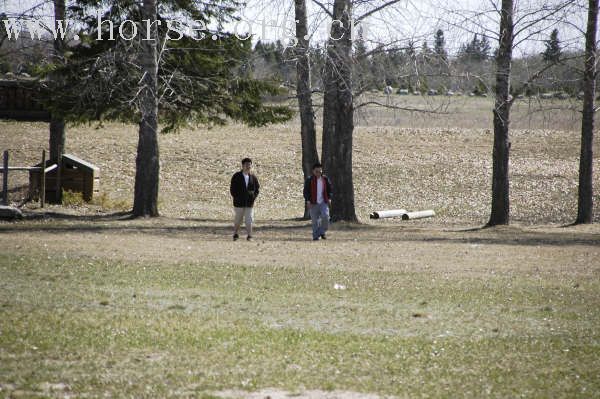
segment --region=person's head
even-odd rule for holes
[[[250,171],[252,167],[252,160],[249,158],[244,158],[241,163],[242,163],[242,170],[247,173],[250,172]]]
[[[321,177],[322,175],[322,164],[318,162],[314,164],[312,169],[313,175],[315,175],[317,177]]]

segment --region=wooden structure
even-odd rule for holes
[[[8,119],[22,121],[37,121],[50,122],[51,118],[51,114],[37,101],[41,94],[41,86],[38,80],[20,78],[12,80],[4,79],[0,80],[0,119]]]
[[[45,179],[46,183],[43,195],[52,202],[57,202],[60,197],[60,191],[56,190],[79,192],[82,193],[82,198],[86,201],[91,201],[94,195],[98,194],[100,171],[98,167],[82,159],[70,154],[63,154],[57,168],[51,170],[46,174]],[[41,190],[37,193],[42,194],[41,188],[41,164],[37,164],[37,169],[30,171],[30,190]],[[34,198],[37,192],[29,191]]]
[[[9,152],[4,150],[3,157],[3,166],[0,172],[3,176],[2,182],[2,205],[8,206],[8,179],[9,171],[29,171],[29,173],[37,173],[38,177],[37,188],[37,192],[42,194],[39,197],[40,201],[40,205],[43,209],[45,203],[46,183],[46,175],[52,171],[58,170],[58,164],[51,164],[43,169],[40,165],[48,165],[46,158],[46,153],[44,149],[42,152],[42,162],[38,166],[30,167],[9,167]]]
[[[57,203],[61,202],[61,192],[69,190],[76,192],[81,192],[84,201],[90,201],[99,189],[99,168],[92,164],[73,155],[65,154],[57,160],[47,160],[44,152],[42,162],[32,167],[8,167],[8,152],[5,152],[5,158],[4,167],[0,172],[4,171],[2,202],[8,202],[6,190],[8,185],[7,180],[9,170],[29,171],[29,198],[40,198],[42,208],[46,199]],[[43,82],[27,77],[12,75],[0,80],[0,119],[7,119],[21,121],[32,121],[51,122],[51,113],[44,109],[39,99],[43,97]]]

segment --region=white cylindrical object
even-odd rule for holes
[[[56,164],[54,164],[50,166],[45,169],[44,168],[44,173],[49,173],[47,172],[53,171],[53,170],[58,168],[58,165]]]
[[[434,210],[426,210],[422,211],[408,212],[403,215],[402,216],[402,220],[410,220],[415,219],[426,218],[435,216],[435,214]]]
[[[396,217],[400,217],[406,214],[408,210],[402,209],[398,209],[394,210],[389,210],[377,211],[372,213],[371,216],[372,219],[389,218]]]

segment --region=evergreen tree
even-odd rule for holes
[[[282,43],[281,40],[277,40],[274,47],[273,52],[274,50],[274,57],[280,69],[283,67],[284,61],[284,54],[285,48]]]
[[[413,58],[416,54],[416,50],[414,41],[410,40],[409,40],[406,48],[405,51],[406,56],[410,59],[414,59]]]
[[[462,45],[459,51],[459,59],[463,60],[480,62],[488,59],[491,47],[487,38],[484,35],[480,41],[476,33],[472,40],[468,43]]]
[[[371,71],[372,67],[371,63],[367,54],[367,49],[364,40],[362,27],[359,27],[358,36],[354,43],[354,58],[356,82],[355,81],[356,87],[360,90],[369,90],[374,88],[374,85],[372,81],[372,76],[377,73]]]
[[[190,123],[224,124],[227,117],[258,125],[288,119],[291,111],[285,107],[263,105],[260,97],[265,94],[275,94],[279,88],[267,82],[254,80],[242,73],[252,51],[251,40],[239,40],[233,34],[211,32],[198,25],[190,26],[196,36],[185,34],[178,38],[178,33],[167,30],[167,17],[173,13],[189,16],[207,26],[212,20],[225,21],[230,17],[238,2],[210,0],[201,3],[172,0],[158,1],[158,10],[166,13],[157,15],[159,22],[159,41],[158,88],[160,121],[165,131],[173,130]],[[135,2],[124,0],[109,3],[95,0],[84,0],[69,9],[72,17],[83,25],[79,33],[80,42],[69,49],[68,62],[55,71],[64,77],[65,87],[48,84],[49,92],[62,93],[47,106],[70,121],[117,120],[132,122],[139,120],[139,111],[136,105],[137,86],[141,78],[139,69],[135,67],[146,30]],[[137,36],[132,40],[122,40],[118,27],[125,20],[138,21]],[[99,9],[103,10],[101,31],[97,30],[97,18],[89,9]],[[178,40],[165,40],[167,35]],[[258,48],[269,49],[264,43]],[[132,32],[124,32],[125,37]]]
[[[80,27],[80,42],[65,52],[66,62],[49,66],[48,71],[61,79],[50,79],[47,84],[49,101],[45,104],[54,116],[81,122],[96,120],[117,120],[139,123],[139,130],[133,211],[133,216],[158,216],[159,152],[157,135],[159,123],[164,125],[164,130],[173,130],[188,123],[224,124],[228,118],[244,121],[251,125],[261,125],[272,122],[287,120],[291,117],[291,110],[283,106],[265,106],[260,98],[265,94],[275,94],[278,88],[268,83],[254,80],[240,72],[252,49],[250,40],[241,40],[231,34],[209,31],[205,27],[215,20],[220,23],[230,20],[237,1],[209,0],[202,2],[171,0],[148,0],[140,4],[129,0],[111,1],[83,0],[70,9]],[[180,25],[176,31],[169,29],[167,16],[179,15]],[[98,26],[96,16],[90,17],[90,9],[104,12],[98,17],[104,22]],[[182,28],[183,21],[190,21],[192,30]]]
[[[421,65],[422,71],[424,72],[427,70],[424,68],[431,66],[432,62],[434,59],[434,53],[430,47],[428,45],[427,41],[423,41],[419,55],[418,59]]]
[[[440,29],[438,29],[435,34],[434,41],[434,52],[435,60],[434,65],[437,70],[436,72],[441,76],[447,76],[449,73],[449,68],[447,52],[445,48],[445,43],[444,32]],[[444,87],[444,92],[450,85],[446,78],[441,78],[438,83]]]
[[[432,52],[428,45],[427,41],[423,41],[421,49],[421,56],[428,58],[429,57],[432,55]]]
[[[444,34],[443,30],[439,29],[436,32],[435,36],[435,40],[434,51],[440,61],[442,61],[446,62],[447,60],[447,52],[445,48],[445,41]]]
[[[478,55],[480,60],[487,60],[489,57],[491,47],[487,37],[486,36],[482,36],[482,38],[479,44]]]
[[[545,62],[552,63],[558,63],[562,54],[561,49],[560,42],[558,38],[558,29],[554,29],[551,33],[550,38],[545,41],[545,49],[542,55]]]
[[[361,26],[358,31],[358,36],[354,42],[355,50],[354,48],[355,58],[359,60],[362,59],[366,58],[367,49],[364,40],[363,33],[363,29]]]
[[[4,23],[0,24],[0,48],[4,42],[5,41],[8,39],[8,35]],[[2,12],[1,14],[0,12],[0,21],[3,21],[7,19],[7,14]]]

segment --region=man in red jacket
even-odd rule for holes
[[[230,193],[233,198],[234,214],[234,229],[233,240],[236,241],[239,237],[238,231],[244,218],[247,233],[247,241],[252,240],[253,208],[254,202],[258,195],[260,186],[257,177],[251,172],[252,166],[252,161],[249,157],[242,160],[242,170],[235,173],[232,177],[230,187]]]
[[[306,180],[304,187],[304,196],[311,216],[312,224],[313,240],[326,239],[326,235],[329,225],[329,207],[331,206],[332,190],[332,185],[328,177],[322,174],[322,166],[319,162],[313,165],[313,175]]]

